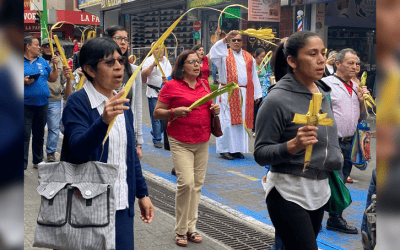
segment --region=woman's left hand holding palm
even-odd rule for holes
[[[219,115],[220,111],[220,108],[218,104],[211,104],[211,108],[210,109],[213,115]]]

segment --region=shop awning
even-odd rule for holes
[[[58,22],[63,21],[69,22],[78,25],[95,25],[99,26],[100,24],[100,17],[91,14],[83,11],[77,11],[61,10],[57,10],[57,20]]]
[[[34,25],[35,21],[35,16],[37,13],[36,11],[24,10],[24,23],[33,23]]]

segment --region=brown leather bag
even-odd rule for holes
[[[211,114],[211,132],[215,137],[219,137],[223,135],[223,133],[221,127],[219,116],[214,116],[216,115]],[[203,86],[208,93],[210,93],[210,92],[206,87],[204,84],[203,80],[201,80]]]
[[[223,135],[223,133],[221,127],[219,116],[214,116],[216,115],[211,114],[211,132],[215,137],[219,137]]]

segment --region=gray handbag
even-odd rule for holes
[[[91,161],[83,164],[73,164],[66,162],[58,162],[41,164],[38,169],[39,173],[39,187],[36,189],[41,196],[41,204],[36,226],[33,247],[38,247],[65,250],[92,250],[115,249],[115,209],[114,186],[115,181],[118,175],[118,166],[115,165]]]

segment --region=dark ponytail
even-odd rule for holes
[[[281,43],[277,49],[274,54],[274,75],[277,83],[288,71],[288,68],[290,68],[286,60],[286,58],[283,51],[284,45],[284,43]]]
[[[279,81],[285,74],[289,73],[293,73],[293,69],[289,65],[287,62],[287,56],[291,56],[296,59],[298,54],[298,50],[305,47],[310,37],[318,36],[314,33],[309,31],[301,31],[294,33],[288,38],[286,42],[281,42],[281,43],[276,51],[275,50],[273,63],[274,67],[274,73],[276,81]]]

